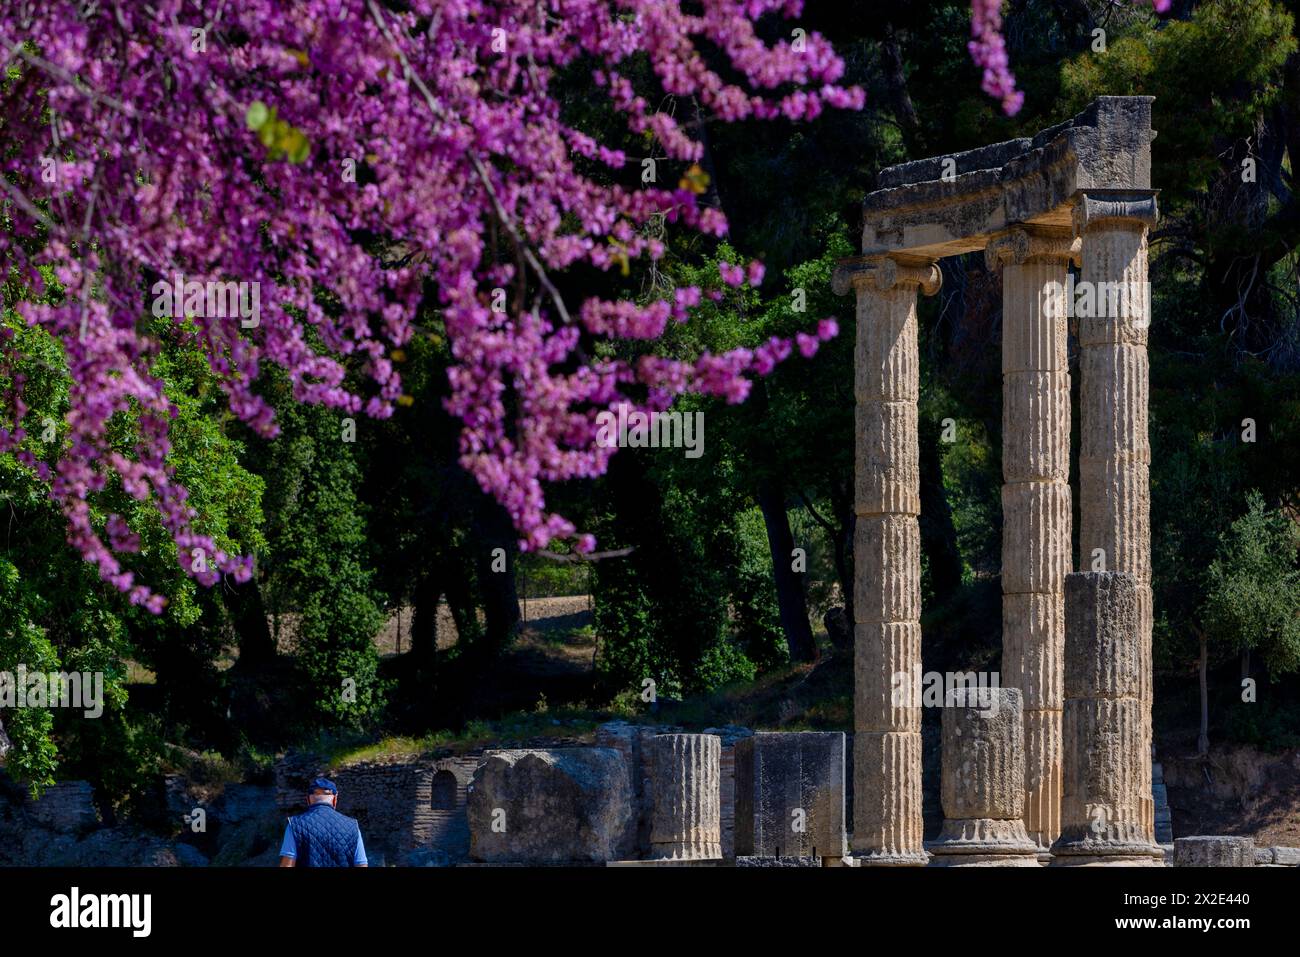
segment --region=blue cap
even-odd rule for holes
[[[323,778],[317,778],[310,783],[308,790],[309,793],[320,791],[328,792],[337,795],[338,790],[335,784],[330,780]]]

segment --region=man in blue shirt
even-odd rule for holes
[[[308,811],[289,819],[280,853],[279,867],[368,867],[367,860],[358,821],[337,812],[338,789],[334,783],[324,778],[318,778],[309,785],[307,797]]]

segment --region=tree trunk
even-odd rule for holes
[[[274,660],[277,650],[257,577],[253,576],[248,582],[231,586],[225,597],[225,603],[231,615],[232,624],[239,641],[239,658],[237,665],[242,672],[256,673]]]
[[[773,481],[763,481],[757,491],[758,503],[763,516],[772,560],[780,620],[786,639],[791,661],[813,661],[817,655],[809,621],[802,575],[792,569],[794,543],[785,506],[785,498],[779,486]]]
[[[434,569],[426,569],[417,581],[413,597],[413,612],[411,622],[411,641],[409,654],[420,666],[431,665],[436,661],[437,641],[437,623],[439,600],[441,593],[438,578]]]
[[[920,123],[908,90],[901,49],[892,24],[887,24],[881,50],[881,63],[889,93],[890,105],[899,125],[909,155],[923,155],[920,142]]]
[[[517,537],[508,515],[496,502],[483,498],[475,513],[474,530],[479,546],[477,565],[478,579],[485,617],[485,626],[481,650],[489,657],[508,647],[515,634],[521,619],[515,578],[516,568]]]
[[[473,566],[473,562],[461,554],[456,554],[451,556],[445,576],[445,587],[446,597],[457,632],[457,644],[467,646],[476,643],[481,636],[482,629],[479,621],[472,591],[472,584],[468,572]]]
[[[1207,681],[1208,661],[1208,645],[1206,633],[1202,630],[1198,630],[1200,641],[1199,674],[1200,704],[1200,729],[1198,737],[1198,757],[1207,758],[1209,749],[1208,730],[1208,685]]]

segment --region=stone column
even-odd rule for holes
[[[1081,283],[1074,302],[1079,341],[1081,445],[1079,463],[1080,524],[1078,568],[1129,572],[1137,578],[1138,592],[1140,702],[1143,732],[1139,753],[1132,756],[1146,784],[1141,807],[1147,839],[1154,840],[1154,805],[1151,795],[1151,645],[1152,623],[1148,414],[1149,376],[1147,348],[1150,313],[1147,234],[1157,219],[1156,193],[1150,190],[1122,191],[1091,190],[1081,195],[1074,209],[1074,229],[1082,239]]]
[[[708,860],[721,858],[720,788],[720,764],[721,742],[717,736],[704,734],[671,734],[655,736],[648,741],[654,763],[652,819],[650,833],[650,858],[654,860]]]
[[[1022,692],[1015,688],[952,688],[943,710],[942,757],[942,800],[945,818],[939,839],[928,846],[933,866],[1039,866],[1036,843],[1031,840],[1024,826],[1025,741]]]
[[[889,258],[863,258],[841,267],[836,276],[836,290],[845,293],[850,282],[857,293],[855,506],[856,512],[854,605],[855,617],[854,798],[853,858],[857,865],[923,865],[927,859],[922,842],[920,700],[913,700],[913,684],[921,665],[918,416],[919,364],[917,341],[917,289],[931,296],[940,288],[941,276],[936,264],[904,264]]]
[[[1066,578],[1066,646],[1064,679],[1062,831],[1051,849],[1054,865],[1147,865],[1163,863],[1163,851],[1149,838],[1142,815],[1141,798],[1151,792],[1133,755],[1146,734],[1142,711],[1141,643],[1139,585],[1136,575],[1120,572],[1073,573]]]
[[[1018,227],[990,243],[985,252],[990,269],[1003,265],[1003,315],[1002,338],[1003,407],[1002,684],[1023,691],[1025,735],[1025,827],[1044,858],[1060,830],[1062,667],[1064,648],[1064,578],[1071,570],[1072,509],[1069,482],[1070,428],[1070,379],[1068,370],[1066,293],[1069,263],[1077,260],[1079,245],[1069,233]]]

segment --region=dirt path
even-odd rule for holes
[[[523,625],[521,638],[527,638],[530,634],[545,639],[567,633],[591,623],[590,596],[580,595],[528,599],[520,602]],[[374,641],[380,652],[385,656],[409,650],[412,610],[409,606],[392,613]],[[438,619],[438,648],[443,649],[453,647],[458,639],[457,630],[449,606],[444,602],[439,604]]]

